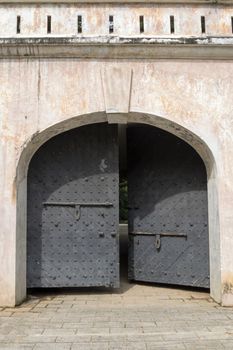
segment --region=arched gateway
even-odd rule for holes
[[[208,287],[214,300],[224,305],[233,305],[233,166],[233,138],[232,107],[233,77],[232,0],[222,0],[220,4],[203,0],[166,2],[154,0],[99,1],[43,0],[24,0],[10,1],[0,0],[0,215],[1,219],[0,240],[0,306],[13,306],[22,302],[27,294],[27,286],[61,286],[94,285],[119,286],[118,226],[119,222],[118,207],[119,194],[118,177],[126,183],[128,203],[126,209],[129,228],[129,279],[159,283]]]
[[[130,123],[125,129],[127,154],[119,155],[119,142],[125,142],[122,137],[118,139],[118,126],[100,123],[74,129],[54,137],[41,146],[30,162],[28,177],[27,248],[27,287],[88,287],[93,286],[120,287],[119,268],[120,264],[119,239],[119,178],[122,172],[127,184],[128,191],[129,253],[129,279],[133,280],[209,288],[209,259],[207,193],[207,177],[204,164],[199,155],[187,144],[177,137],[154,127]],[[121,158],[127,159],[127,164],[122,165],[119,175],[119,162]]]

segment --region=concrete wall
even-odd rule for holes
[[[1,228],[0,233],[0,305],[14,305],[21,302],[26,296],[26,237],[27,169],[31,158],[38,147],[54,135],[78,126],[97,122],[122,123],[138,122],[157,126],[179,136],[194,147],[204,160],[208,175],[209,232],[210,240],[210,272],[211,294],[214,299],[224,305],[233,305],[233,169],[231,164],[233,159],[233,124],[232,120],[233,74],[231,23],[232,7],[187,5],[180,8],[176,5],[69,5],[0,5],[0,14],[0,197]],[[132,37],[125,50],[125,42],[119,41],[116,47],[109,46],[110,36],[106,36],[108,32],[108,17],[114,15],[117,35],[128,35]],[[52,15],[52,36],[66,36],[70,39],[59,43],[51,39],[37,46],[31,37],[46,37],[46,15]],[[179,40],[170,38],[152,41],[148,35],[167,35],[169,31],[169,15],[175,15],[176,34],[180,35]],[[76,33],[76,20],[79,13],[83,14],[85,37],[81,47],[79,42],[72,42],[72,33]],[[200,17],[206,15],[206,31],[221,38],[216,46],[216,38],[211,40],[204,35],[199,48]],[[138,15],[145,15],[145,33],[136,40],[134,36],[139,34]],[[16,35],[16,15],[21,15],[21,34]],[[219,54],[225,54],[226,42],[230,43],[227,49],[228,60],[219,60]],[[179,55],[180,45],[186,48],[186,59]],[[139,43],[147,42],[144,59],[138,59],[145,47]],[[96,47],[93,43],[92,35],[98,38],[98,58]],[[190,39],[183,41],[182,34]],[[105,46],[100,46],[104,36]],[[165,43],[165,52],[160,42]],[[22,35],[25,40],[22,48]],[[156,55],[161,52],[160,60]],[[218,56],[211,56],[212,51]]]
[[[204,160],[208,171],[211,281],[211,293],[216,300],[228,304],[233,304],[232,284],[233,268],[232,252],[233,248],[232,229],[233,225],[232,208],[233,188],[232,184],[233,174],[231,163],[233,151],[231,105],[233,90],[233,83],[231,77],[233,73],[233,62],[188,62],[172,61],[128,62],[62,60],[5,60],[0,62],[1,75],[0,80],[1,92],[0,109],[1,122],[0,173],[1,199],[0,204],[1,220],[0,259],[2,267],[0,271],[0,305],[14,305],[25,298],[26,277],[26,179],[27,167],[31,157],[40,144],[56,134],[74,127],[85,124],[104,121],[113,122],[133,122],[146,123],[160,127],[180,136],[192,145],[200,154]]]

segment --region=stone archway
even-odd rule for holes
[[[121,115],[114,115],[114,123],[122,123],[122,118],[127,122],[139,123],[155,126],[171,133],[179,137],[188,143],[196,150],[203,160],[207,169],[208,185],[209,224],[210,264],[210,283],[211,295],[216,301],[221,302],[220,249],[218,211],[216,173],[216,168],[214,159],[210,150],[206,144],[196,135],[190,131],[179,125],[166,119],[148,114],[139,113],[135,112]],[[16,182],[17,194],[17,220],[16,269],[15,292],[15,304],[19,303],[26,297],[26,207],[27,171],[30,160],[38,148],[44,143],[52,137],[60,133],[80,126],[101,122],[105,122],[109,119],[104,112],[100,112],[87,115],[76,117],[54,125],[33,136],[26,144],[20,158],[17,169],[17,178]]]

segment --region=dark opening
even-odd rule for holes
[[[170,16],[170,32],[171,34],[175,33],[175,27],[174,16]]]
[[[126,126],[122,125],[118,126],[119,148],[119,214],[120,224],[127,224],[128,218],[128,190],[127,169],[127,149],[126,130]]]
[[[114,19],[113,15],[110,15],[109,18],[109,34],[112,34],[114,31]]]
[[[19,16],[17,16],[16,32],[18,34],[20,34],[21,28],[21,17]]]
[[[203,35],[206,31],[205,16],[201,16],[201,31]]]
[[[140,28],[140,33],[144,33],[144,16],[140,16],[139,18]]]
[[[231,17],[231,24],[232,34],[233,32],[233,17]]]
[[[120,228],[119,226],[120,240],[120,271],[121,281],[127,281],[128,277],[128,217],[128,189],[127,166],[127,142],[126,133],[127,129],[125,125],[119,125],[118,128],[119,150],[119,220]]]
[[[77,31],[79,34],[82,33],[82,16],[80,15],[78,15],[77,20]]]
[[[47,16],[47,33],[50,34],[51,32],[51,16]]]
[[[123,170],[120,174],[120,180],[119,184],[120,188],[119,187],[119,192],[120,200],[119,198],[120,212],[120,223],[125,224],[127,223],[128,219],[128,183],[126,171]]]

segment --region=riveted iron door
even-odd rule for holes
[[[40,148],[34,156],[30,164],[28,176],[28,226],[27,249],[27,287],[60,287],[119,286],[119,259],[118,226],[119,222],[118,205],[119,200],[118,187],[118,145],[117,126],[104,124],[96,124],[89,126],[84,126],[61,134],[51,139]]]
[[[203,162],[197,153],[185,142],[173,135],[153,127],[145,126],[130,126],[127,131],[128,155],[128,184],[129,206],[129,278],[133,280],[180,285],[200,287],[209,287],[208,223],[207,204],[207,180],[205,168]]]

